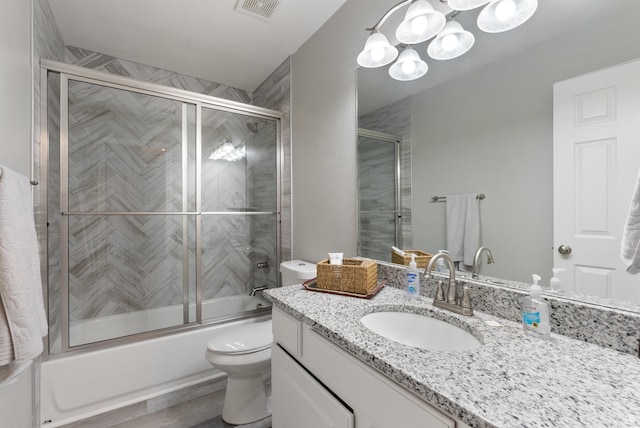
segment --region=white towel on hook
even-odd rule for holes
[[[39,248],[36,235],[31,192],[31,185],[29,179],[5,167],[0,166],[0,365],[6,365],[13,361],[25,362],[38,356],[43,350],[42,337],[47,334],[47,324],[43,299],[39,257]]]
[[[627,266],[626,271],[631,274],[636,274],[640,273],[640,173],[639,173],[634,192],[631,199],[628,214],[623,232],[621,243],[621,255],[622,259]]]
[[[480,237],[480,226],[478,202],[476,195],[455,195],[446,197],[446,223],[447,247],[451,259],[455,262],[462,262],[466,265],[472,265],[475,253],[479,247]]]

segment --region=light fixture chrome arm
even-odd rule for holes
[[[390,16],[394,13],[399,9],[411,3],[414,0],[403,0],[388,10],[373,27],[367,28],[364,30],[369,31],[374,31],[378,30],[380,26],[384,24],[384,23],[388,18]]]

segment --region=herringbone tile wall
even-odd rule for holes
[[[181,103],[80,82],[70,82],[69,200],[71,211],[182,211],[182,186]],[[183,270],[182,253],[183,228],[181,216],[71,216],[70,221],[70,320],[77,320],[166,306],[181,303]],[[276,162],[274,121],[263,120],[254,135],[245,125],[258,119],[245,115],[211,110],[203,113],[202,187],[203,191],[203,211],[226,211],[233,209],[276,211]],[[275,216],[247,216],[204,216],[202,223],[202,256],[203,298],[207,299],[248,292],[253,286],[277,283]],[[67,46],[66,57],[68,62],[100,70],[244,102],[250,101],[251,93]],[[226,136],[238,146],[245,144],[247,153],[245,162],[212,161],[209,156]],[[190,295],[195,297],[195,221],[190,217],[188,232],[190,250],[187,264]],[[194,150],[189,151],[189,211],[194,211]],[[54,155],[50,165],[50,196],[55,195],[59,186],[58,159]],[[49,289],[50,305],[59,307],[58,276],[52,275]],[[50,229],[50,265],[57,264],[59,241]],[[256,262],[269,260],[273,268],[268,276],[255,268]],[[191,142],[195,138],[194,109],[190,109],[189,134]],[[53,343],[60,335],[54,310],[49,314],[56,329],[50,337]],[[56,196],[50,203],[50,215],[60,212]],[[56,153],[60,144],[52,141],[51,153]],[[288,94],[288,85],[279,92]]]

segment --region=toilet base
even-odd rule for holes
[[[258,376],[253,378],[234,378],[230,376],[228,379],[222,413],[222,419],[229,424],[248,424],[265,418],[271,415],[271,407],[267,395],[263,377]]]

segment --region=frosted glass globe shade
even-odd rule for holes
[[[402,62],[401,69],[402,67],[402,72],[408,75],[414,73],[416,69],[416,63],[413,61],[410,60]]]
[[[444,36],[441,41],[441,45],[443,50],[449,52],[454,51],[458,45],[458,39],[456,35],[454,34],[449,34],[445,36]]]
[[[417,35],[424,32],[427,29],[429,22],[426,16],[422,15],[419,16],[411,20],[411,31],[415,34]]]
[[[485,32],[492,33],[497,33],[507,31],[516,28],[531,18],[537,9],[538,5],[538,0],[491,0],[481,11],[478,16],[477,23],[479,29]]]
[[[501,0],[496,6],[495,10],[495,14],[496,18],[500,21],[505,21],[511,19],[515,14],[516,10],[516,6],[514,0]]]
[[[363,50],[357,57],[357,63],[361,66],[367,68],[373,68],[387,65],[397,58],[398,54],[398,49],[391,45],[385,35],[376,31],[368,37]]]
[[[460,56],[467,52],[475,44],[475,38],[473,34],[463,28],[461,24],[455,21],[449,21],[445,27],[428,46],[427,52],[430,57],[437,60],[446,60],[455,58]]]
[[[427,72],[428,68],[427,64],[422,60],[414,49],[408,47],[400,54],[397,60],[389,69],[389,75],[396,80],[405,81],[415,80],[416,79],[423,76]]]

